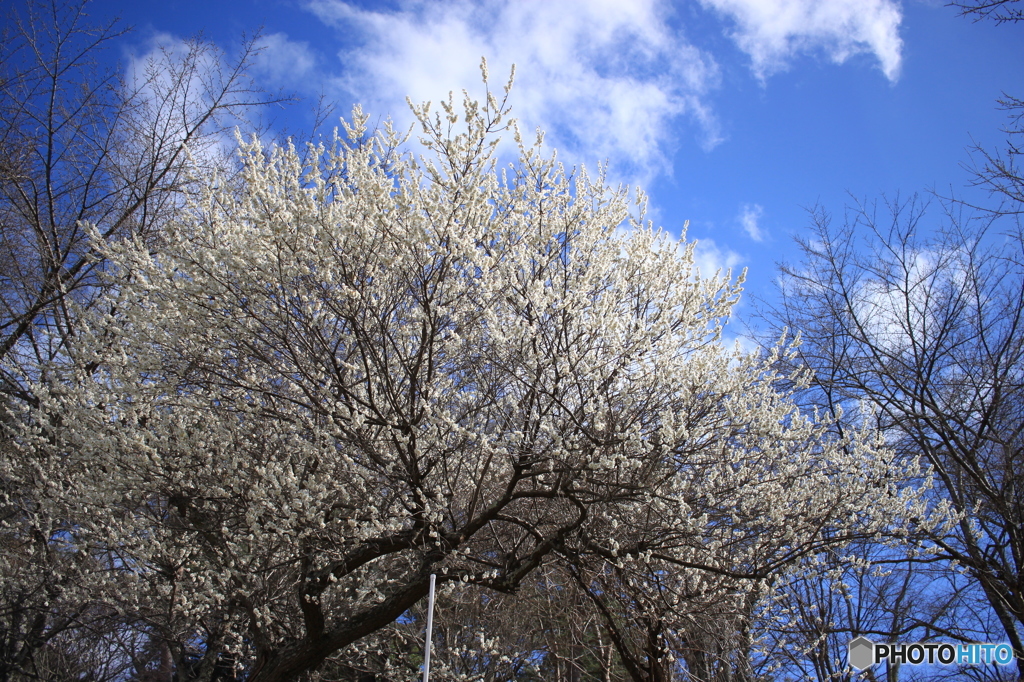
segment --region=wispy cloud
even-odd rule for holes
[[[255,75],[272,86],[293,89],[311,89],[303,86],[312,83],[314,92],[319,89],[315,73],[316,59],[307,42],[291,40],[286,33],[277,32],[263,36],[258,45],[259,52],[255,60],[254,67]]]
[[[319,66],[319,89],[359,100],[369,113],[390,117],[402,126],[412,123],[405,97],[417,103],[467,91],[477,98],[483,97],[478,64],[486,56],[494,86],[502,85],[513,63],[517,74],[511,104],[524,132],[540,127],[568,164],[609,160],[614,178],[643,183],[671,170],[671,159],[683,136],[695,136],[709,151],[724,139],[711,100],[722,79],[717,59],[685,38],[686,18],[670,0],[570,0],[526,2],[522,0],[402,0],[388,9],[366,8],[348,0],[306,0],[305,7],[326,24],[337,28],[344,41],[337,67]],[[761,80],[786,67],[796,55],[807,53],[840,62],[859,52],[874,55],[888,79],[898,78],[902,46],[898,31],[902,17],[897,0],[698,0],[724,21],[721,27],[750,57],[750,67]],[[283,34],[272,34],[267,41],[268,54],[282,55],[281,63],[316,70],[306,45],[291,43]]]
[[[822,51],[837,64],[856,54],[869,53],[876,57],[883,72],[891,82],[898,78],[901,62],[902,42],[898,32],[902,16],[897,0],[701,0],[702,4],[713,8],[734,21],[736,26],[731,35],[739,47],[751,57],[754,73],[762,79],[784,68],[797,53]]]
[[[517,66],[512,110],[526,131],[538,126],[547,132],[549,142],[572,161],[610,160],[617,176],[638,180],[668,170],[678,120],[693,121],[705,147],[711,148],[721,140],[718,124],[705,98],[718,83],[718,69],[713,59],[672,32],[665,21],[669,6],[660,0],[563,0],[559,2],[515,2],[508,0],[485,2],[422,0],[407,2],[395,11],[361,9],[340,0],[313,0],[307,6],[324,21],[361,37],[361,44],[339,55],[347,67],[336,83],[360,99],[371,110],[387,112],[400,121],[406,115],[405,96],[417,101],[436,100],[450,91],[480,93],[479,60],[486,56],[493,79],[502,84],[513,63]]]
[[[758,242],[762,242],[766,235],[758,223],[763,215],[763,207],[757,204],[744,204],[740,211],[739,220],[744,230],[753,241]]]
[[[224,105],[241,105],[250,99],[249,83],[244,77],[234,81],[229,59],[219,47],[210,42],[182,39],[164,31],[152,34],[135,49],[126,52],[125,93],[135,104],[124,114],[130,118],[123,122],[141,140],[146,140],[139,148],[149,154],[161,154],[182,144],[191,129],[190,153],[195,161],[213,166],[232,153],[235,145],[233,130],[234,126],[248,127],[256,107],[240,106],[230,109]],[[193,134],[196,126],[200,135]]]
[[[738,274],[737,270],[742,261],[741,255],[726,247],[721,247],[713,239],[707,238],[698,239],[694,254],[694,263],[702,277],[710,277],[717,273],[723,276],[730,272],[734,278]]]

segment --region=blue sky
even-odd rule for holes
[[[477,1],[209,0],[95,0],[89,10],[95,19],[118,16],[136,29],[122,45],[124,61],[201,32],[230,54],[238,49],[241,35],[262,28],[264,49],[253,72],[264,88],[284,90],[303,99],[297,105],[265,112],[277,129],[300,132],[309,127],[314,99],[321,93],[345,115],[356,101],[371,115],[409,122],[405,98],[438,100],[454,89],[480,93],[479,61],[487,57],[493,84],[502,85],[513,61],[518,69],[511,104],[524,129],[541,128],[567,164],[609,162],[613,179],[643,186],[650,196],[650,218],[675,234],[689,220],[689,236],[701,240],[701,262],[707,270],[720,265],[749,269],[748,292],[769,297],[776,262],[793,258],[792,236],[802,234],[809,223],[806,209],[819,204],[840,219],[846,204],[934,190],[944,195],[967,193],[969,146],[999,147],[1005,137],[998,131],[1007,121],[994,102],[1004,92],[1024,97],[1024,26],[971,22],[940,2],[921,0],[494,0]]]

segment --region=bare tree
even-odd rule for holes
[[[987,18],[994,19],[997,23],[1016,22],[1024,20],[1024,11],[1016,6],[1021,0],[968,0],[961,2],[953,2],[949,5],[959,9],[962,16],[970,17],[977,21]]]
[[[1024,135],[1024,102],[1019,97],[1005,92],[997,102],[1000,108],[1008,113],[1009,123],[1002,131],[1007,135],[1005,147],[1001,150],[994,150],[976,146],[971,151],[972,161],[965,166],[974,176],[974,185],[987,189],[998,203],[977,208],[992,213],[1010,213],[1020,215],[1024,206],[1024,176],[1018,164],[1023,152],[1020,141]],[[1019,0],[969,0],[965,2],[954,2],[950,5],[961,10],[961,16],[971,17],[976,21],[993,18],[998,24],[1024,21],[1024,11],[1018,6]]]
[[[1011,224],[999,233],[988,217],[976,222],[950,213],[947,227],[929,238],[922,235],[923,206],[914,200],[888,203],[880,212],[863,208],[851,212],[842,228],[834,228],[827,213],[816,211],[813,236],[799,241],[804,261],[781,268],[780,303],[771,316],[777,328],[785,327],[802,336],[797,362],[815,371],[808,400],[844,416],[843,423],[871,422],[885,433],[900,457],[891,464],[895,473],[907,462],[922,458],[932,467],[938,498],[950,502],[961,519],[948,533],[928,533],[926,543],[942,556],[967,569],[1017,654],[1022,675],[1022,631],[1024,620],[1024,342],[1024,235]]]
[[[84,1],[55,1],[10,4],[0,49],[0,409],[3,422],[12,419],[10,411],[35,402],[28,387],[56,357],[75,354],[78,311],[88,308],[103,289],[97,276],[106,266],[86,234],[93,227],[104,240],[138,239],[150,243],[197,187],[205,165],[222,165],[221,140],[248,108],[268,102],[245,73],[255,54],[255,40],[247,40],[231,63],[214,45],[199,38],[162,48],[147,60],[138,60],[126,75],[99,66],[101,53],[128,32],[117,21],[92,25]],[[35,495],[7,470],[0,470],[0,554],[7,571],[0,586],[0,680],[15,673],[50,678],[54,665],[70,666],[71,656],[88,661],[94,679],[102,669],[89,656],[125,650],[109,641],[85,655],[81,645],[97,638],[83,635],[82,627],[128,641],[131,628],[120,631],[110,625],[112,613],[79,596],[66,602],[67,589],[97,565],[74,558],[61,548],[60,537],[69,519],[47,515]],[[4,435],[0,450],[12,446]]]
[[[989,637],[993,622],[976,618],[979,599],[984,613],[989,613],[977,586],[959,572],[950,570],[945,560],[933,556],[930,561],[913,560],[898,548],[865,541],[844,549],[842,553],[826,552],[815,558],[813,570],[793,576],[777,589],[772,600],[759,616],[757,627],[764,658],[776,676],[834,682],[859,679],[859,674],[848,665],[845,654],[849,642],[861,635],[882,642],[925,642],[937,639],[967,642],[981,641]],[[893,669],[890,678],[898,677]]]
[[[1002,150],[991,150],[978,146],[971,150],[971,162],[965,166],[974,176],[974,185],[987,190],[997,203],[993,205],[972,207],[996,215],[1004,214],[1021,215],[1024,211],[1024,172],[1020,167],[1019,162],[1024,152],[1021,146],[1021,140],[1024,135],[1024,101],[1012,95],[1005,94],[998,101],[999,107],[1008,113],[1009,123],[1002,131],[1007,135],[1005,146]]]
[[[230,64],[213,44],[197,38],[176,46],[166,46],[126,75],[104,70],[98,63],[100,52],[128,31],[116,21],[97,26],[89,23],[85,1],[62,2],[55,0],[11,8],[0,54],[0,242],[0,391],[28,400],[21,382],[41,363],[66,350],[75,325],[66,300],[73,296],[81,306],[94,294],[102,258],[89,246],[85,226],[94,226],[105,239],[152,238],[196,185],[197,172],[204,163],[216,163],[218,144],[247,108],[268,103],[245,73],[256,53],[256,38],[245,41],[237,58]]]

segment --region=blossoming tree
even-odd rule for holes
[[[73,362],[54,368],[38,388],[39,408],[19,414],[3,467],[36,506],[20,523],[89,570],[79,586],[110,615],[161,643],[180,678],[208,679],[227,663],[250,680],[292,680],[337,655],[351,656],[425,596],[431,572],[444,589],[515,591],[537,568],[556,558],[574,569],[595,600],[630,599],[634,609],[686,614],[679,602],[696,589],[704,600],[759,584],[827,544],[881,532],[907,515],[926,516],[914,494],[902,491],[872,438],[828,439],[823,427],[775,390],[774,360],[725,350],[719,336],[742,283],[695,271],[692,243],[678,243],[642,221],[643,201],[579,170],[571,173],[520,137],[503,103],[489,93],[484,102],[414,108],[423,129],[419,155],[388,126],[371,132],[358,109],[343,135],[303,156],[290,146],[265,148],[255,140],[240,145],[245,168],[238,180],[213,179],[205,196],[156,242],[100,243],[115,287],[81,334]],[[612,637],[639,679],[667,679],[653,658],[647,663],[605,604]],[[511,129],[519,159],[499,170],[498,132]],[[630,590],[601,591],[618,580]]]

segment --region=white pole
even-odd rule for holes
[[[429,585],[428,608],[426,631],[426,637],[423,678],[423,682],[429,682],[432,629],[434,598],[435,596],[435,574],[431,574]]]

